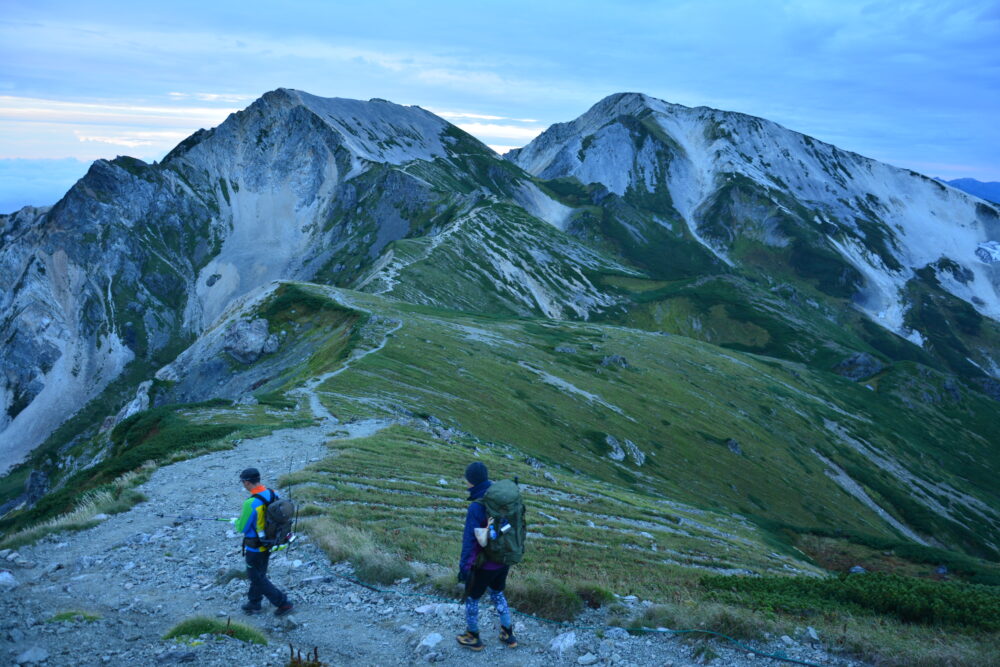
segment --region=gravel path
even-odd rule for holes
[[[287,665],[290,644],[304,653],[316,648],[321,660],[330,665],[480,664],[543,667],[555,665],[630,665],[683,666],[699,664],[698,645],[666,634],[632,636],[617,627],[601,632],[568,628],[515,615],[516,650],[502,648],[496,638],[499,623],[485,598],[479,621],[487,649],[475,654],[457,645],[453,637],[465,629],[461,607],[424,596],[408,582],[399,582],[387,592],[376,592],[345,580],[353,574],[348,564],[333,564],[308,539],[300,538],[288,552],[274,555],[268,575],[297,605],[294,613],[279,619],[269,613],[248,617],[238,609],[245,600],[246,581],[221,576],[243,566],[238,537],[225,522],[163,518],[156,513],[210,517],[235,516],[245,496],[237,472],[250,465],[260,468],[265,484],[330,454],[325,444],[334,428],[350,438],[367,436],[394,423],[390,421],[339,423],[315,398],[316,381],[303,389],[319,423],[312,427],[276,431],[268,436],[240,441],[233,450],[215,452],[160,468],[138,489],[150,499],[127,512],[109,517],[90,530],[51,537],[12,553],[0,553],[11,574],[0,573],[0,588],[8,589],[0,599],[0,662],[57,666],[116,665],[131,667],[180,663],[227,666]],[[193,641],[160,639],[175,624],[196,615],[235,620],[259,628],[270,640],[266,647],[229,638],[212,636]],[[823,665],[860,665],[831,655],[807,640],[753,644],[760,650]],[[757,657],[726,644],[714,643],[715,664],[744,666],[787,663]],[[84,612],[97,618],[51,621],[62,612]],[[591,612],[579,621],[586,626],[600,623],[599,612]],[[641,608],[642,601],[626,598],[625,603]]]

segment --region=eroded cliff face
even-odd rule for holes
[[[56,206],[48,210],[24,210],[2,220],[4,245],[0,253],[0,265],[12,286],[3,292],[0,358],[5,371],[0,390],[0,427],[4,450],[4,465],[13,464],[48,435],[54,427],[103,390],[132,360],[162,361],[172,343],[185,336],[182,320],[185,296],[195,281],[198,262],[211,254],[215,213],[205,201],[189,195],[176,175],[125,157],[112,162],[98,161]]]
[[[327,281],[339,283],[356,279],[388,243],[414,232],[413,218],[434,218],[425,208],[438,200],[427,183],[393,168],[413,161],[448,157],[451,125],[423,110],[379,101],[328,100],[284,89],[269,93],[216,128],[194,134],[157,165],[125,157],[99,162],[51,209],[28,208],[0,219],[0,267],[7,283],[0,299],[0,360],[5,371],[0,381],[0,438],[4,471],[23,457],[67,417],[101,392],[133,360],[148,365],[150,373],[170,360],[238,298],[278,278],[311,278],[320,272]]]

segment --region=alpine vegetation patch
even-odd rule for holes
[[[186,638],[197,639],[207,635],[211,635],[231,637],[245,642],[263,645],[268,643],[266,636],[258,630],[250,626],[227,619],[224,623],[220,620],[203,616],[195,616],[179,623],[172,628],[164,635],[163,639]]]

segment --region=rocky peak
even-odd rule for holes
[[[606,97],[574,121],[553,126],[526,146],[504,157],[542,179],[573,178],[584,185],[600,184],[619,197],[649,193],[669,194],[669,203],[697,241],[731,266],[741,263],[733,243],[748,238],[772,247],[788,247],[796,239],[809,238],[819,254],[840,256],[848,270],[859,276],[852,298],[875,322],[920,345],[924,341],[904,324],[906,285],[919,271],[944,257],[962,268],[963,281],[948,278],[941,284],[948,292],[972,305],[983,315],[1000,321],[1000,284],[975,252],[995,235],[996,208],[918,174],[843,150],[761,118],[702,107],[690,108],[634,93],[621,93]]]
[[[445,131],[452,127],[450,123],[417,106],[404,106],[377,98],[367,101],[338,98],[322,98],[302,91],[279,89],[329,125],[343,137],[344,144],[357,155],[371,161],[401,164],[417,159],[430,160],[448,155],[442,136]]]
[[[164,162],[189,158],[196,161],[207,153],[215,153],[221,143],[226,152],[236,148],[240,163],[248,163],[252,158],[265,159],[270,155],[281,154],[286,145],[301,149],[305,133],[321,139],[328,148],[343,148],[355,164],[360,160],[379,163],[402,164],[418,159],[429,160],[449,154],[441,137],[452,125],[419,107],[399,105],[380,99],[365,101],[341,98],[324,98],[299,90],[280,88],[266,93],[244,110],[234,113],[221,125],[211,130],[201,130],[183,142],[165,158]]]

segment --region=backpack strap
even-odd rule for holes
[[[275,501],[279,500],[277,493],[270,489],[268,489],[271,493],[271,500],[266,500],[261,493],[254,494],[253,493],[251,497],[258,499],[266,507]]]

